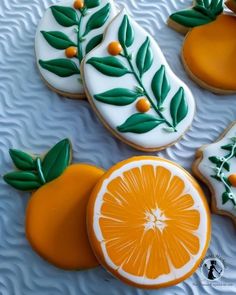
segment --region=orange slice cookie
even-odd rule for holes
[[[155,157],[143,157],[132,158],[117,164],[103,175],[94,189],[88,204],[88,231],[91,244],[97,257],[101,264],[117,277],[134,286],[145,288],[157,288],[177,284],[192,275],[199,265],[207,250],[210,239],[210,216],[208,206],[203,193],[196,181],[182,168],[176,164],[167,160]]]
[[[45,259],[56,266],[65,269],[82,269],[96,267],[98,263],[90,247],[87,235],[86,224],[86,208],[89,197],[93,188],[104,172],[102,169],[86,164],[76,164],[68,166],[71,158],[71,146],[69,140],[65,139],[56,145],[42,158],[33,156],[17,150],[10,150],[10,154],[15,165],[19,170],[5,175],[4,180],[14,188],[25,191],[34,191],[28,205],[26,213],[26,235],[30,243],[36,252]]]
[[[195,4],[192,8],[177,12],[171,15],[168,22],[169,25],[176,30],[183,33],[187,33],[182,50],[182,61],[190,77],[201,86],[213,92],[221,94],[227,94],[236,93],[236,82],[235,78],[236,72],[236,63],[235,56],[236,40],[235,36],[236,24],[236,17],[232,15],[222,14],[223,10],[223,0],[218,0],[204,1],[200,0],[195,2]]]

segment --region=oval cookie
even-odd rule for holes
[[[210,239],[210,216],[208,206],[204,195],[199,185],[184,169],[172,162],[161,158],[144,156],[129,159],[117,164],[104,174],[94,189],[88,204],[88,231],[91,244],[98,259],[104,267],[108,269],[113,275],[134,286],[145,288],[157,288],[177,284],[190,276],[198,267],[207,250]]]
[[[128,16],[124,9],[111,23],[106,32],[105,37],[101,45],[89,53],[84,60],[82,66],[82,74],[85,88],[89,101],[104,124],[113,134],[123,141],[137,149],[145,151],[154,151],[163,149],[179,140],[191,124],[194,116],[195,106],[194,99],[188,87],[175,76],[168,65],[159,47],[152,37]]]
[[[35,45],[37,64],[41,75],[43,79],[50,88],[60,94],[72,98],[85,98],[84,90],[80,76],[80,68],[81,62],[86,53],[98,45],[102,40],[104,31],[107,25],[115,15],[115,9],[113,0],[65,0],[48,8],[38,26],[35,39]]]

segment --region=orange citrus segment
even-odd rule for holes
[[[40,255],[53,264],[64,269],[81,269],[95,267],[98,263],[91,249],[87,235],[86,222],[86,208],[89,197],[93,188],[104,172],[103,170],[89,165],[81,164],[75,164],[68,167],[60,177],[49,183],[43,186],[35,192],[30,200],[27,208],[26,223],[26,233],[29,241],[33,247]]]
[[[93,191],[88,208],[88,224],[89,236],[96,255],[103,265],[115,275],[127,282],[140,287],[152,288],[164,285],[171,285],[180,281],[192,274],[205,254],[210,238],[209,210],[202,191],[195,181],[184,169],[169,161],[154,157],[136,157],[117,164],[103,176]]]

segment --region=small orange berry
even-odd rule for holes
[[[80,9],[84,8],[84,0],[76,0],[74,3],[74,8],[76,9]]]
[[[122,49],[122,48],[121,44],[117,41],[115,41],[111,42],[108,46],[108,53],[114,56],[119,55],[121,53]]]
[[[231,174],[228,178],[229,181],[233,187],[236,187],[236,174]]]
[[[68,58],[72,58],[76,56],[77,56],[77,48],[72,46],[70,47],[69,47],[65,50],[65,54]]]
[[[138,111],[144,113],[149,111],[151,107],[150,103],[146,97],[142,97],[144,98],[139,99],[137,103],[136,102],[136,107]]]

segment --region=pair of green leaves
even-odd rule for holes
[[[218,169],[222,164],[222,161],[219,157],[213,156],[208,158],[210,162],[211,162],[217,165]],[[227,162],[225,162],[223,166],[224,169],[228,171],[230,171],[230,164]]]
[[[223,7],[224,1],[222,0],[197,0],[195,6],[189,9],[183,10],[175,13],[170,16],[170,19],[186,27],[190,28],[206,24],[211,22],[215,20],[219,14],[220,15],[223,11]]]
[[[55,145],[46,155],[42,162],[39,157],[34,157],[24,152],[17,150],[13,149],[9,151],[11,157],[14,164],[19,171],[12,172],[4,175],[4,179],[8,184],[17,189],[25,191],[31,191],[37,189],[45,183],[43,182],[49,182],[55,179],[60,176],[69,164],[71,157],[71,145],[69,139],[64,139]]]

